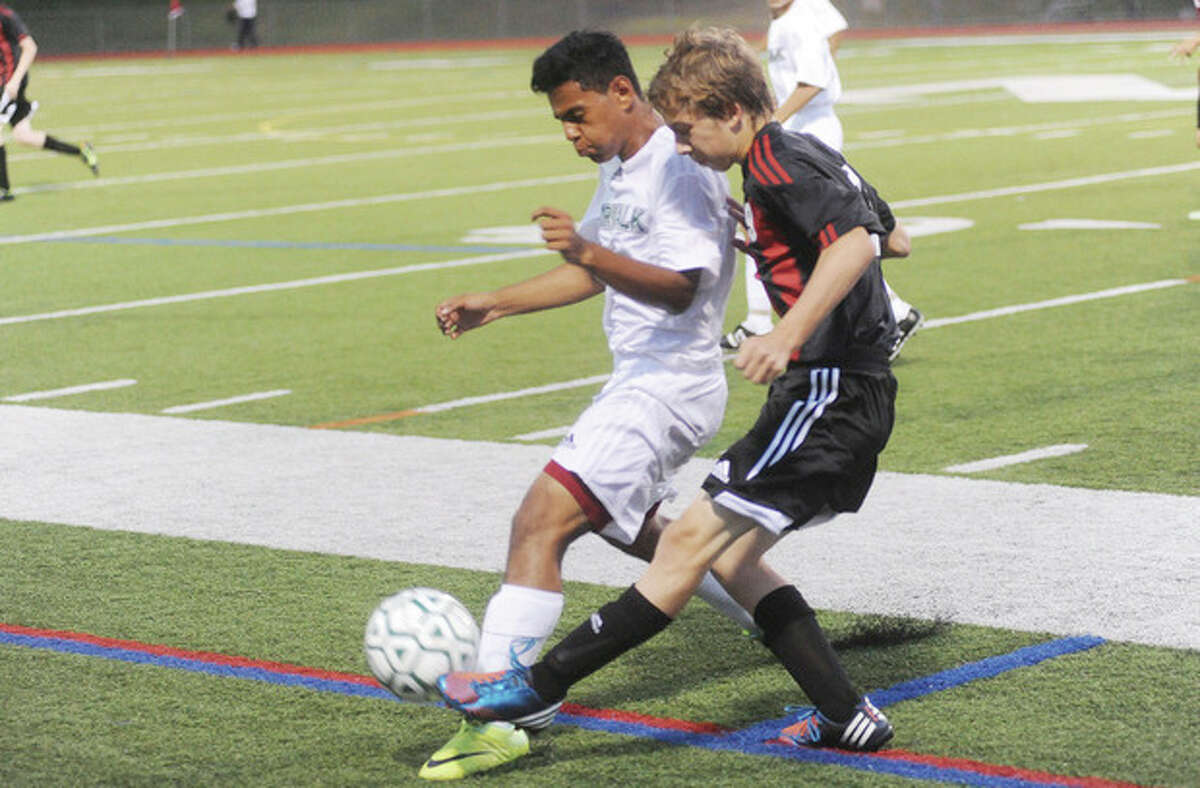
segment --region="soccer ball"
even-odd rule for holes
[[[480,635],[478,627],[470,612],[453,596],[435,589],[419,587],[404,590],[382,600],[367,622],[364,639],[365,654],[371,672],[380,683],[403,699],[412,701],[435,700],[440,697],[435,684],[437,678],[445,673],[470,669],[476,656]]]

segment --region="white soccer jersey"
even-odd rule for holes
[[[804,6],[807,13],[813,21],[818,34],[827,39],[835,34],[848,29],[848,24],[845,18],[829,0],[794,0],[793,6]]]
[[[603,324],[614,359],[614,377],[621,376],[629,363],[648,358],[663,370],[708,371],[721,368],[721,353],[718,343],[734,269],[733,222],[724,206],[729,190],[726,177],[676,153],[673,133],[663,125],[627,162],[614,158],[600,167],[598,187],[580,225],[580,235],[620,254],[674,271],[701,269],[698,290],[689,308],[680,314],[641,302],[610,287],[606,288]]]
[[[579,477],[612,519],[600,528],[604,536],[633,543],[650,508],[673,495],[669,480],[719,429],[728,395],[718,340],[734,271],[733,222],[726,209],[727,178],[676,153],[673,132],[662,126],[634,156],[601,164],[596,193],[580,225],[579,234],[613,251],[669,270],[701,270],[700,282],[691,306],[681,314],[643,303],[607,287],[603,323],[614,360],[613,376],[554,451],[552,461]]]
[[[247,19],[257,17],[257,0],[234,0],[234,5],[236,12],[240,18]]]
[[[807,104],[783,123],[784,128],[790,131],[810,133],[838,151],[842,146],[842,129],[834,111],[834,105],[841,98],[842,88],[838,71],[819,21],[811,15],[808,4],[795,2],[784,14],[770,22],[767,35],[768,71],[777,105],[782,105],[801,82],[821,88],[820,92]]]

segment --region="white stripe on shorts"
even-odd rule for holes
[[[747,480],[753,479],[765,468],[772,466],[799,447],[807,436],[812,426],[821,416],[827,406],[837,398],[840,370],[836,368],[815,368],[810,371],[810,393],[805,402],[794,403],[764,453],[746,476]]]

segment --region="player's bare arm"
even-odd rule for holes
[[[781,123],[785,121],[793,115],[801,110],[821,92],[822,88],[804,83],[800,83],[788,97],[774,112],[772,119]]]
[[[885,239],[882,245],[881,257],[888,258],[901,258],[909,256],[911,249],[911,240],[907,231],[898,220],[895,226]]]
[[[563,264],[532,278],[489,292],[458,295],[440,302],[435,309],[435,316],[440,332],[455,340],[464,333],[504,317],[558,307],[576,303],[603,291],[603,285],[581,267],[568,264]]]
[[[865,228],[858,227],[841,237],[822,252],[800,296],[772,331],[764,335],[748,338],[741,346],[734,364],[750,382],[762,384],[769,383],[785,371],[793,351],[802,346],[815,329],[848,293],[875,257],[875,245]]]
[[[1171,50],[1171,57],[1175,59],[1180,59],[1191,56],[1200,46],[1200,33],[1193,37],[1180,42],[1174,45]]]
[[[622,255],[586,240],[577,233],[572,217],[560,209],[544,206],[534,211],[532,218],[540,223],[544,240],[548,249],[558,251],[568,263],[586,270],[602,282],[637,300],[665,308],[676,313],[684,312],[693,301],[700,279],[700,270],[673,271]]]

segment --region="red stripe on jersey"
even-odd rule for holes
[[[775,157],[772,149],[769,136],[763,134],[761,137],[763,149],[762,148],[763,157],[768,167],[785,183],[792,184],[793,180],[779,163]]]
[[[826,248],[838,239],[838,234],[832,223],[829,223],[819,234],[822,250]]]
[[[779,185],[778,181],[771,177],[769,172],[764,169],[761,163],[756,146],[752,146],[748,158],[748,164],[752,174],[759,182],[772,185]]]

